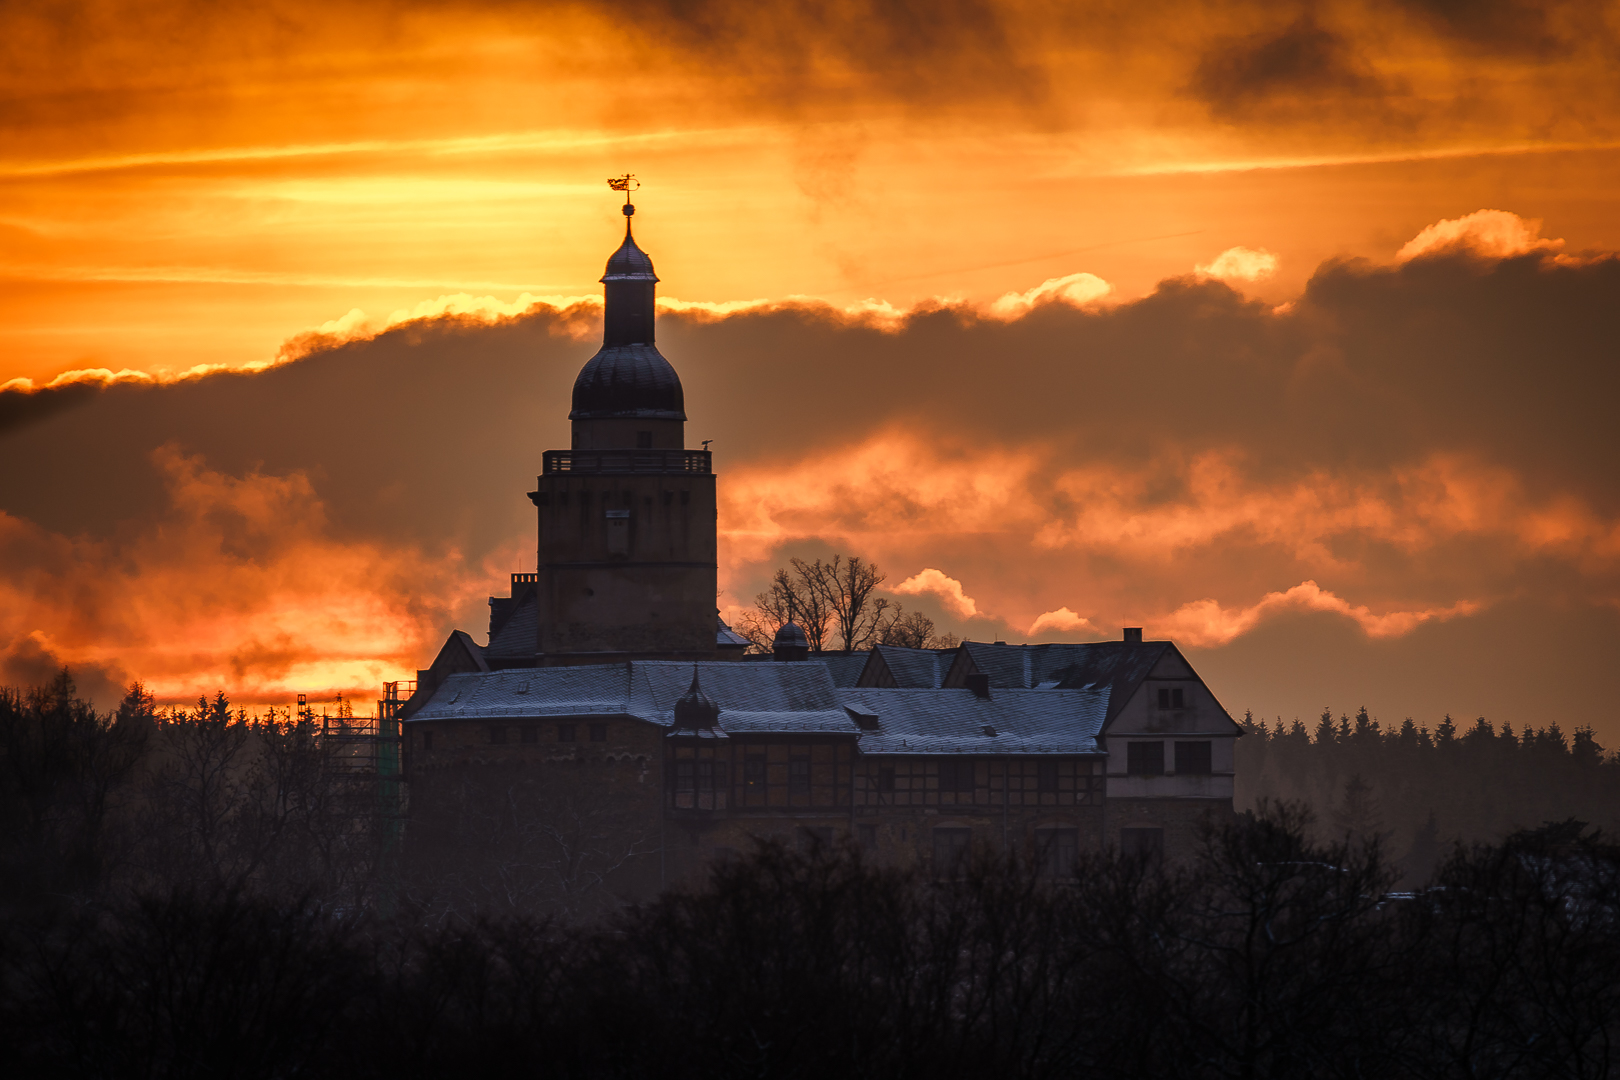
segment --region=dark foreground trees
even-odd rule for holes
[[[865,863],[853,848],[795,852],[773,845],[718,869],[702,890],[674,893],[601,926],[568,928],[529,920],[444,924],[408,917],[386,922],[234,893],[183,894],[67,909],[10,923],[0,944],[0,1029],[13,1075],[177,1076],[946,1077],[1597,1077],[1609,1074],[1620,1015],[1620,853],[1573,822],[1452,854],[1429,889],[1396,895],[1378,844],[1313,846],[1301,811],[1273,806],[1211,833],[1193,864],[1164,868],[1103,851],[1082,857],[1073,881],[1055,886],[1018,864],[985,855],[947,883]]]

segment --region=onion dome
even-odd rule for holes
[[[772,645],[773,657],[779,661],[798,661],[808,659],[809,645],[807,636],[801,626],[790,620],[781,625],[775,635]]]
[[[694,664],[693,678],[687,693],[677,700],[674,707],[674,725],[676,729],[690,729],[694,730],[713,729],[721,711],[721,707],[700,689],[697,665]]]
[[[685,421],[684,394],[678,375],[654,345],[655,288],[658,281],[650,257],[636,245],[628,224],[635,207],[627,203],[623,209],[628,219],[625,240],[609,260],[604,275],[605,309],[603,346],[580,372],[573,389],[571,420],[612,419],[657,419]]]
[[[622,244],[609,259],[604,276],[600,279],[603,283],[630,280],[658,282],[650,257],[634,241],[627,222],[627,232]],[[627,206],[633,212],[633,206]]]
[[[674,369],[652,344],[604,345],[579,373],[573,390],[570,420],[631,418],[685,420],[683,388]]]

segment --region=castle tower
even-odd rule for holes
[[[546,451],[533,500],[539,516],[536,588],[538,610],[537,663],[543,666],[645,659],[709,660],[716,658],[716,489],[709,451],[684,448],[684,395],[678,375],[654,344],[655,273],[650,258],[636,244],[630,227],[635,208],[626,198],[626,237],[608,261],[605,275],[605,321],[603,347],[581,369],[572,391],[572,449]]]

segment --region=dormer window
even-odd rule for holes
[[[1182,688],[1159,688],[1157,693],[1158,697],[1158,708],[1163,709],[1181,709],[1185,708],[1184,699],[1184,692]]]

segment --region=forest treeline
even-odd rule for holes
[[[523,1073],[567,1077],[1368,1077],[1603,1077],[1615,1069],[1620,1028],[1620,848],[1582,820],[1554,818],[1477,843],[1445,843],[1441,823],[1519,790],[1518,813],[1605,798],[1617,766],[1586,730],[1565,738],[1555,727],[1510,741],[1486,726],[1385,732],[1362,720],[1327,721],[1319,735],[1254,727],[1245,767],[1334,793],[1324,812],[1266,799],[1228,820],[1209,822],[1193,859],[1164,866],[1112,850],[1083,851],[1071,877],[1056,883],[1016,856],[982,850],[945,879],[868,862],[856,845],[761,846],[715,868],[703,884],[575,922],[520,913],[499,917],[420,904],[392,878],[374,779],[353,785],[307,716],[246,717],[220,695],[191,709],[159,710],[138,686],[109,714],[78,700],[66,673],[46,688],[0,692],[0,1029],[8,1075],[119,1077],[432,1077]],[[1419,876],[1390,824],[1406,813],[1435,816],[1433,868]],[[1415,788],[1402,804],[1382,768]]]
[[[133,685],[115,711],[100,713],[76,695],[72,676],[65,670],[50,684],[24,691],[0,686],[0,909],[9,911],[174,890],[231,891],[265,897],[319,896],[326,903],[363,907],[375,898],[381,848],[376,781],[344,772],[317,720],[274,709],[258,717],[233,709],[223,693],[192,708],[159,709],[140,684]]]
[[[1263,799],[1302,802],[1318,811],[1313,833],[1320,838],[1379,839],[1412,883],[1424,882],[1452,843],[1491,840],[1550,821],[1579,818],[1613,833],[1620,832],[1620,758],[1602,748],[1589,725],[1565,733],[1556,721],[1538,729],[1495,726],[1483,716],[1463,727],[1448,715],[1432,730],[1409,719],[1386,728],[1363,707],[1354,717],[1325,710],[1310,729],[1298,718],[1288,725],[1243,717],[1245,736],[1236,742],[1237,804],[1243,808]]]
[[[866,863],[855,846],[767,847],[716,868],[703,888],[673,892],[593,926],[572,928],[529,918],[442,924],[223,891],[178,890],[60,908],[8,921],[0,940],[0,1028],[10,1076],[185,1077],[424,1077],[510,1075],[573,1077],[1301,1077],[1326,1078],[1603,1077],[1612,1070],[1620,1029],[1620,850],[1573,821],[1450,853],[1426,889],[1400,894],[1378,842],[1314,843],[1303,811],[1270,805],[1209,830],[1192,863],[1163,867],[1110,851],[1083,853],[1071,884],[1056,886],[1018,862],[984,853],[947,882]]]

